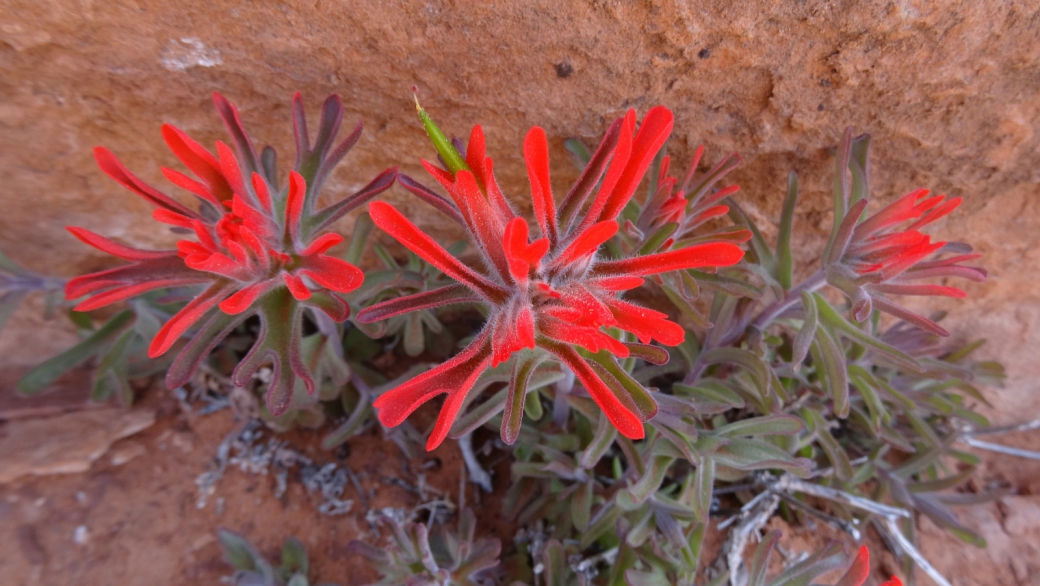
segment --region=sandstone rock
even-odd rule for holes
[[[1001,499],[1005,506],[1006,516],[1003,525],[1006,532],[1014,538],[1031,540],[1034,544],[1040,544],[1040,498],[1036,497],[1015,496]]]
[[[958,518],[967,526],[977,531],[987,541],[987,547],[982,551],[966,545],[951,534],[936,526],[923,516],[919,517],[921,531],[920,538],[922,553],[956,586],[973,586],[983,584],[1010,584],[1032,586],[1038,582],[1031,578],[1040,575],[1040,521],[1040,496],[1014,496],[1001,499],[1001,504],[991,503],[983,506],[957,507]]]
[[[0,426],[0,483],[5,483],[22,476],[76,473],[88,470],[93,461],[101,457],[116,440],[132,435],[149,427],[156,421],[154,410],[138,409],[126,410],[107,408],[68,414],[49,418],[8,421]]]

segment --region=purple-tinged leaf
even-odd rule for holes
[[[736,421],[725,425],[715,430],[716,434],[725,437],[733,437],[759,435],[796,435],[804,429],[803,423],[796,417],[789,415],[769,415]]]
[[[429,309],[451,304],[477,302],[481,299],[464,285],[457,284],[446,286],[436,289],[393,299],[364,308],[358,314],[357,319],[363,323],[370,323],[425,309]]]
[[[535,370],[546,357],[544,353],[538,352],[533,355],[522,353],[516,356],[505,402],[501,430],[501,440],[511,446],[518,437],[524,411],[524,405],[530,380]]]
[[[811,432],[816,438],[834,468],[836,477],[844,482],[852,479],[853,473],[851,464],[847,454],[830,432],[828,423],[821,414],[811,408],[803,408],[801,411],[803,419]]]

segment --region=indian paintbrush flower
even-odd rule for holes
[[[715,242],[660,252],[655,249],[631,258],[606,259],[596,253],[619,229],[618,219],[656,154],[672,131],[673,115],[661,106],[651,109],[636,132],[636,114],[632,110],[614,122],[575,185],[557,205],[550,183],[547,137],[543,129],[534,126],[525,137],[523,151],[530,182],[538,237],[531,241],[528,222],[517,213],[496,182],[481,126],[474,126],[465,154],[453,147],[420,107],[420,115],[448,170],[423,161],[424,168],[450,193],[451,202],[402,175],[401,184],[465,226],[483,261],[483,268],[472,268],[450,254],[388,203],[373,202],[368,209],[376,225],[459,284],[384,302],[361,310],[358,321],[371,322],[418,310],[464,302],[482,303],[490,310],[487,322],[471,343],[454,358],[381,395],[374,404],[384,425],[397,426],[422,404],[439,394],[448,394],[426,446],[432,450],[444,440],[479,375],[517,354],[503,417],[502,437],[508,444],[516,440],[521,421],[527,378],[548,355],[572,371],[619,432],[630,438],[644,437],[643,423],[656,415],[657,407],[649,392],[622,369],[615,359],[635,356],[657,364],[668,360],[665,350],[648,344],[653,340],[672,346],[682,343],[685,331],[662,313],[619,298],[623,292],[641,286],[645,276],[692,268],[735,265],[744,255],[735,244]],[[607,328],[633,333],[640,343],[628,343],[607,332]]]
[[[93,151],[100,168],[109,176],[156,207],[152,216],[158,221],[194,234],[196,240],[179,240],[176,250],[146,251],[120,244],[81,227],[68,228],[77,238],[94,247],[132,263],[79,277],[68,282],[65,295],[71,299],[91,295],[76,306],[77,311],[90,311],[160,288],[202,286],[204,290],[164,324],[148,347],[151,358],[164,354],[183,338],[188,337],[168,373],[167,382],[171,389],[187,382],[207,354],[242,321],[257,314],[262,325],[257,341],[235,370],[232,381],[243,387],[259,368],[270,361],[273,375],[267,397],[268,410],[277,415],[287,410],[297,381],[311,394],[315,383],[300,355],[304,308],[319,310],[338,323],[349,317],[349,306],[338,294],[353,291],[365,278],[358,268],[325,252],[342,241],[342,236],[326,231],[342,216],[392,185],[397,169],[388,169],[355,194],[317,211],[318,192],[332,169],[360,138],[361,124],[341,143],[334,145],[344,111],[337,95],[325,100],[317,139],[312,148],[308,134],[301,95],[295,94],[292,107],[297,156],[286,187],[279,186],[274,149],[266,146],[259,154],[242,125],[237,108],[217,93],[213,98],[236,147],[235,151],[218,141],[215,155],[173,125],[163,125],[162,133],[167,145],[196,178],[163,167],[167,180],[197,196],[200,205],[197,211],[153,188],[127,170],[110,151],[100,146]]]
[[[933,321],[910,311],[888,299],[886,295],[905,295],[965,297],[964,291],[951,286],[917,283],[921,279],[957,277],[981,283],[988,275],[984,269],[960,264],[979,258],[966,243],[935,241],[919,230],[946,216],[960,205],[962,198],[948,198],[944,195],[929,195],[929,190],[919,189],[906,195],[868,217],[862,218],[868,204],[867,174],[868,136],[853,139],[847,129],[838,162],[839,168],[836,203],[839,218],[823,261],[827,282],[843,291],[852,301],[852,316],[861,322],[869,316],[872,307],[942,336],[949,334]],[[850,187],[844,169],[851,169],[853,181]]]

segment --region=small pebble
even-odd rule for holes
[[[74,542],[79,545],[85,545],[89,539],[89,535],[88,528],[84,525],[80,525],[75,529],[73,537]]]

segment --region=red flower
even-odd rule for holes
[[[444,392],[448,395],[426,447],[432,450],[443,441],[466,400],[467,393],[484,370],[504,362],[520,350],[540,348],[570,369],[611,421],[627,438],[643,438],[643,423],[654,416],[658,407],[645,389],[620,368],[614,358],[635,355],[654,362],[667,361],[667,353],[648,345],[651,340],[674,346],[684,341],[684,331],[664,314],[620,299],[621,292],[641,286],[644,276],[696,267],[733,265],[741,259],[744,251],[730,243],[711,243],[614,261],[597,257],[597,250],[618,231],[618,218],[672,128],[673,116],[666,108],[656,107],[647,114],[637,133],[634,110],[614,123],[580,178],[558,206],[551,191],[546,133],[536,126],[527,134],[523,150],[532,191],[532,201],[539,237],[531,242],[527,220],[518,216],[496,182],[480,125],[473,128],[464,162],[454,150],[445,158],[454,174],[423,161],[425,167],[451,195],[453,204],[402,175],[402,185],[463,223],[484,259],[483,268],[474,269],[452,256],[389,204],[374,201],[368,209],[375,224],[460,284],[377,304],[359,312],[358,321],[370,322],[421,309],[466,301],[480,302],[490,309],[487,323],[473,341],[453,359],[383,394],[375,402],[382,424],[395,427],[423,403]],[[525,391],[523,378],[541,358],[517,359],[503,422],[503,440],[516,441]],[[633,333],[641,343],[625,343],[603,330],[611,327]]]
[[[859,223],[868,202],[864,198],[852,205],[838,229],[830,257],[834,271],[827,280],[853,297],[853,315],[861,320],[868,316],[871,306],[940,335],[949,335],[946,331],[932,321],[911,312],[887,299],[884,295],[937,295],[961,298],[966,296],[964,291],[950,286],[917,283],[920,279],[958,277],[977,282],[983,281],[987,275],[986,270],[959,264],[980,258],[979,254],[969,254],[972,248],[962,243],[933,242],[929,235],[921,233],[920,229],[947,215],[959,206],[961,198],[948,199],[943,195],[929,196],[927,190],[921,189],[908,194]],[[946,258],[930,258],[944,253],[954,253]],[[897,227],[907,221],[913,222],[901,230]]]
[[[852,564],[845,574],[834,586],[862,586],[866,581],[869,575],[870,566],[869,561],[869,552],[867,546],[861,546]],[[893,577],[888,580],[880,586],[902,586],[901,580],[897,577]]]
[[[678,247],[710,240],[736,242],[745,242],[751,239],[751,232],[739,226],[731,226],[709,234],[695,235],[695,231],[710,220],[726,215],[730,207],[718,203],[739,191],[739,186],[733,185],[713,190],[716,183],[740,164],[741,158],[736,152],[728,155],[706,174],[694,180],[694,176],[704,152],[704,145],[696,148],[691,162],[680,183],[676,177],[669,176],[670,166],[670,156],[664,156],[659,167],[654,189],[641,207],[634,226],[638,231],[637,238],[648,237],[659,230],[667,230],[671,240]],[[633,226],[627,225],[630,232]]]
[[[278,189],[273,150],[265,149],[262,162],[241,124],[237,109],[218,93],[213,98],[237,146],[238,156],[224,143],[217,142],[217,157],[174,126],[164,125],[162,131],[168,146],[196,178],[163,167],[163,173],[172,183],[193,193],[200,201],[200,210],[194,211],[148,185],[127,170],[109,150],[99,147],[93,152],[102,171],[155,206],[152,217],[163,223],[193,231],[197,240],[181,240],[174,251],[144,251],[122,245],[83,228],[69,227],[74,236],[94,247],[134,263],[75,278],[67,283],[66,294],[69,299],[93,295],[75,307],[85,312],[159,288],[205,285],[205,289],[161,327],[148,349],[151,358],[164,354],[201,320],[197,333],[184,347],[168,373],[167,384],[172,388],[185,383],[208,352],[244,318],[258,313],[262,324],[260,338],[233,374],[234,383],[243,386],[260,366],[272,359],[273,380],[268,395],[268,407],[276,416],[287,409],[296,377],[313,393],[313,381],[299,354],[303,307],[317,308],[339,323],[349,316],[349,306],[336,293],[348,293],[364,281],[359,268],[323,253],[343,240],[337,233],[322,233],[346,213],[391,186],[397,171],[387,170],[357,194],[316,212],[317,193],[326,176],[360,137],[361,125],[346,140],[330,151],[342,117],[342,104],[335,95],[325,102],[318,144],[310,148],[299,92],[292,101],[298,150],[297,169],[290,172],[287,189]]]

